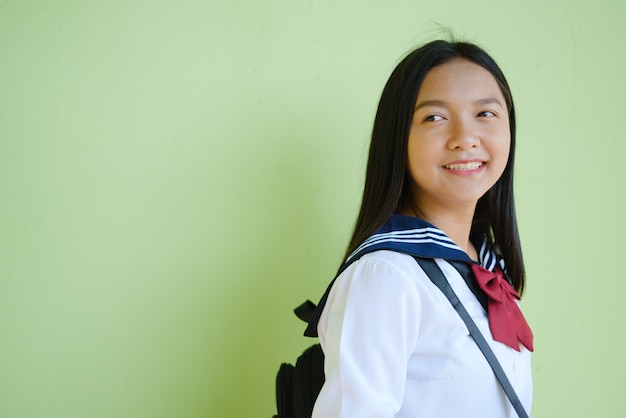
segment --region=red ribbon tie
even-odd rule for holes
[[[533,351],[533,334],[520,309],[516,301],[521,298],[510,283],[505,279],[502,271],[498,268],[493,272],[473,263],[471,266],[473,272],[480,287],[488,295],[488,317],[490,327],[494,340],[501,342],[514,349],[520,351],[519,343],[525,346],[528,350]]]

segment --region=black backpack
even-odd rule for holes
[[[298,358],[295,365],[282,363],[277,374],[276,383],[276,390],[277,414],[273,418],[308,418],[312,416],[313,407],[325,380],[324,371],[324,355],[319,342],[305,350]],[[311,301],[307,301],[294,310],[295,314],[301,319],[308,323],[316,306]]]

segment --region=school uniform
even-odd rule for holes
[[[435,286],[412,256],[433,257],[496,355],[526,410],[531,409],[532,385],[529,348],[532,349],[532,334],[522,342],[507,345],[493,339],[486,308],[472,291],[463,277],[451,263],[460,261],[469,264],[476,264],[439,229],[417,218],[394,214],[387,223],[351,255],[320,303],[305,334],[318,336],[325,355],[325,383],[314,407],[313,418],[505,418],[517,416],[489,365],[459,316],[443,293]],[[472,236],[473,243],[479,248],[479,262],[482,269],[493,271],[504,267],[485,238]]]

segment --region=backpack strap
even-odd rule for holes
[[[432,281],[442,292],[448,299],[466,325],[471,336],[474,340],[490,365],[496,377],[506,394],[515,410],[520,418],[527,418],[529,417],[515,391],[495,355],[482,334],[457,296],[434,259],[417,257],[413,256]]]

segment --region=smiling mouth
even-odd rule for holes
[[[447,165],[443,167],[450,170],[457,170],[464,171],[475,170],[479,168],[485,164],[482,162],[470,162],[468,163],[458,163]]]

